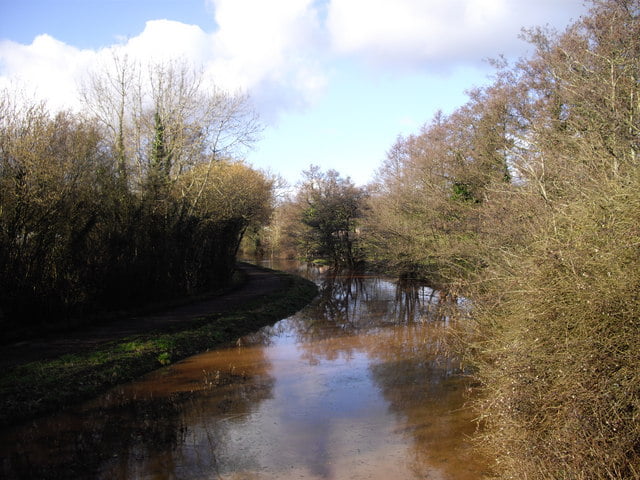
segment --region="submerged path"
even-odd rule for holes
[[[43,359],[53,358],[68,354],[91,350],[106,343],[135,335],[171,330],[183,324],[204,316],[228,312],[267,295],[277,292],[284,286],[283,278],[278,272],[262,269],[250,264],[239,263],[238,268],[244,276],[244,281],[237,287],[222,294],[148,315],[127,317],[93,326],[83,327],[68,332],[51,334],[40,338],[36,338],[0,346],[0,369]]]
[[[232,342],[184,359],[80,403],[0,431],[0,477],[9,480],[27,478],[91,478],[115,480],[137,478],[171,479],[280,480],[376,480],[401,479],[476,480],[483,477],[488,465],[467,440],[476,431],[475,412],[466,406],[471,380],[461,373],[461,364],[447,346],[455,327],[438,312],[437,297],[426,287],[406,289],[401,285],[378,276],[324,275],[310,269],[307,278],[320,287],[316,300],[297,312]],[[221,317],[232,323],[235,312]],[[72,388],[80,374],[66,383]],[[252,303],[266,306],[269,298]],[[257,285],[267,288],[260,274]]]

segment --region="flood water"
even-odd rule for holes
[[[480,478],[486,464],[474,454],[467,439],[474,431],[473,413],[466,407],[467,381],[446,347],[451,324],[438,305],[438,295],[425,287],[403,287],[379,277],[330,276],[309,270],[322,291],[318,298],[301,312],[239,340],[235,345],[201,354],[155,372],[136,382],[113,390],[100,398],[63,413],[0,433],[3,476],[9,478],[194,479],[385,479],[475,480]]]

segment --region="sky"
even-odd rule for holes
[[[580,0],[369,0],[0,0],[0,88],[19,89],[46,99],[52,109],[79,108],[78,88],[84,75],[116,50],[159,62],[178,57],[207,72],[218,87],[234,92],[246,92],[265,126],[259,142],[244,156],[252,166],[280,175],[293,186],[311,164],[335,170],[362,186],[370,181],[398,136],[415,133],[440,110],[448,114],[467,102],[466,90],[489,83],[493,71],[487,60],[502,55],[512,60],[530,54],[530,47],[518,37],[523,27],[548,26],[561,31],[588,10]]]

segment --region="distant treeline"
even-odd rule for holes
[[[462,338],[481,387],[477,405],[484,432],[478,442],[493,459],[497,479],[640,479],[640,159],[640,2],[636,0],[593,0],[590,13],[559,34],[538,28],[523,32],[535,53],[513,65],[497,59],[495,82],[470,92],[468,102],[449,115],[439,114],[418,133],[397,139],[373,183],[361,189],[334,171],[324,172],[314,166],[306,173],[296,197],[278,207],[274,222],[260,235],[260,248],[279,250],[310,260],[353,267],[365,263],[408,278],[423,279],[440,288],[472,299],[471,317],[460,323]]]
[[[203,88],[197,76],[179,64],[151,68],[143,86],[141,68],[125,59],[113,58],[113,64],[94,74],[84,91],[85,111],[81,113],[52,113],[42,104],[19,100],[7,91],[0,98],[0,326],[8,336],[15,328],[51,328],[66,324],[71,319],[89,318],[92,313],[116,310],[203,292],[225,285],[230,281],[239,242],[248,226],[268,220],[272,206],[272,181],[246,165],[228,159],[242,146],[252,142],[259,127],[245,98]]]

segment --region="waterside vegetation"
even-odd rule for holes
[[[407,279],[420,279],[448,293],[467,297],[473,306],[460,331],[466,354],[481,389],[476,406],[483,427],[477,443],[494,461],[496,479],[640,479],[640,255],[640,2],[636,0],[593,0],[589,13],[559,33],[536,27],[522,33],[535,52],[513,64],[497,58],[494,83],[469,91],[469,101],[449,115],[439,113],[416,134],[398,138],[370,186],[357,187],[334,171],[308,170],[298,195],[280,207],[276,224],[265,231],[262,246],[277,242],[279,248],[307,260],[352,266],[364,262]]]

